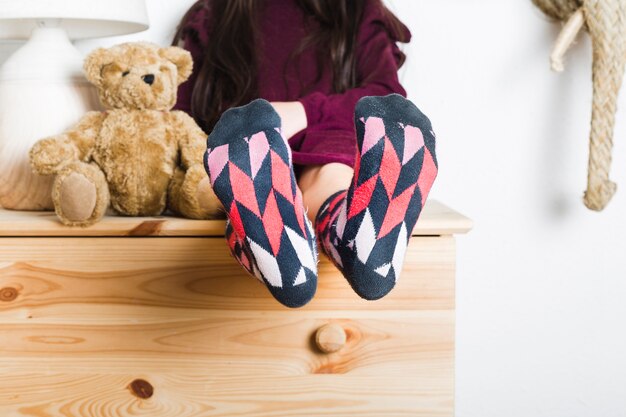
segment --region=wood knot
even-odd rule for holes
[[[148,220],[144,221],[128,232],[128,236],[156,236],[160,235],[165,220]]]
[[[0,300],[3,301],[12,301],[17,297],[18,293],[18,292],[15,288],[11,287],[5,287],[1,289],[0,290]]]
[[[149,398],[153,395],[154,389],[152,385],[148,382],[142,379],[136,379],[130,383],[129,387],[132,393],[139,398],[145,399]]]

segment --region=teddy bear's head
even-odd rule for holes
[[[84,68],[87,79],[96,86],[102,104],[109,109],[117,109],[124,108],[131,109],[170,110],[176,103],[178,85],[187,80],[191,73],[193,64],[190,53],[178,47],[169,47],[163,48],[151,43],[138,42],[121,44],[110,48],[98,48],[88,55],[84,64]]]

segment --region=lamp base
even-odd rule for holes
[[[53,210],[51,198],[52,176],[41,176],[33,173],[29,162],[28,153],[33,144],[40,139],[61,133],[77,122],[87,111],[100,109],[96,90],[82,75],[82,57],[71,43],[63,30],[59,28],[36,28],[27,43],[13,54],[0,69],[0,206],[7,209],[22,210]]]

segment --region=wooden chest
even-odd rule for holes
[[[194,221],[172,218],[132,218],[110,217],[89,229],[73,229],[60,226],[53,214],[0,211],[0,416],[69,416],[86,417],[141,416],[162,417],[207,416],[453,416],[454,408],[455,233],[464,233],[471,228],[471,221],[435,201],[429,202],[417,226],[407,252],[405,268],[396,288],[386,298],[371,303],[358,298],[338,271],[323,256],[320,262],[319,288],[313,301],[303,309],[291,310],[280,306],[255,279],[246,276],[229,254],[223,238],[223,221]],[[316,337],[329,337],[317,331],[330,322],[339,333],[338,352],[324,353],[316,344]]]

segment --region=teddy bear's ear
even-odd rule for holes
[[[191,54],[187,51],[181,48],[172,46],[174,47],[161,48],[158,53],[161,57],[170,61],[176,65],[178,74],[178,84],[181,84],[188,79],[192,72],[193,66],[193,62]]]
[[[101,86],[102,78],[102,68],[108,61],[108,53],[107,49],[103,48],[97,48],[88,55],[85,60],[83,66],[86,77],[89,81],[97,87]]]

